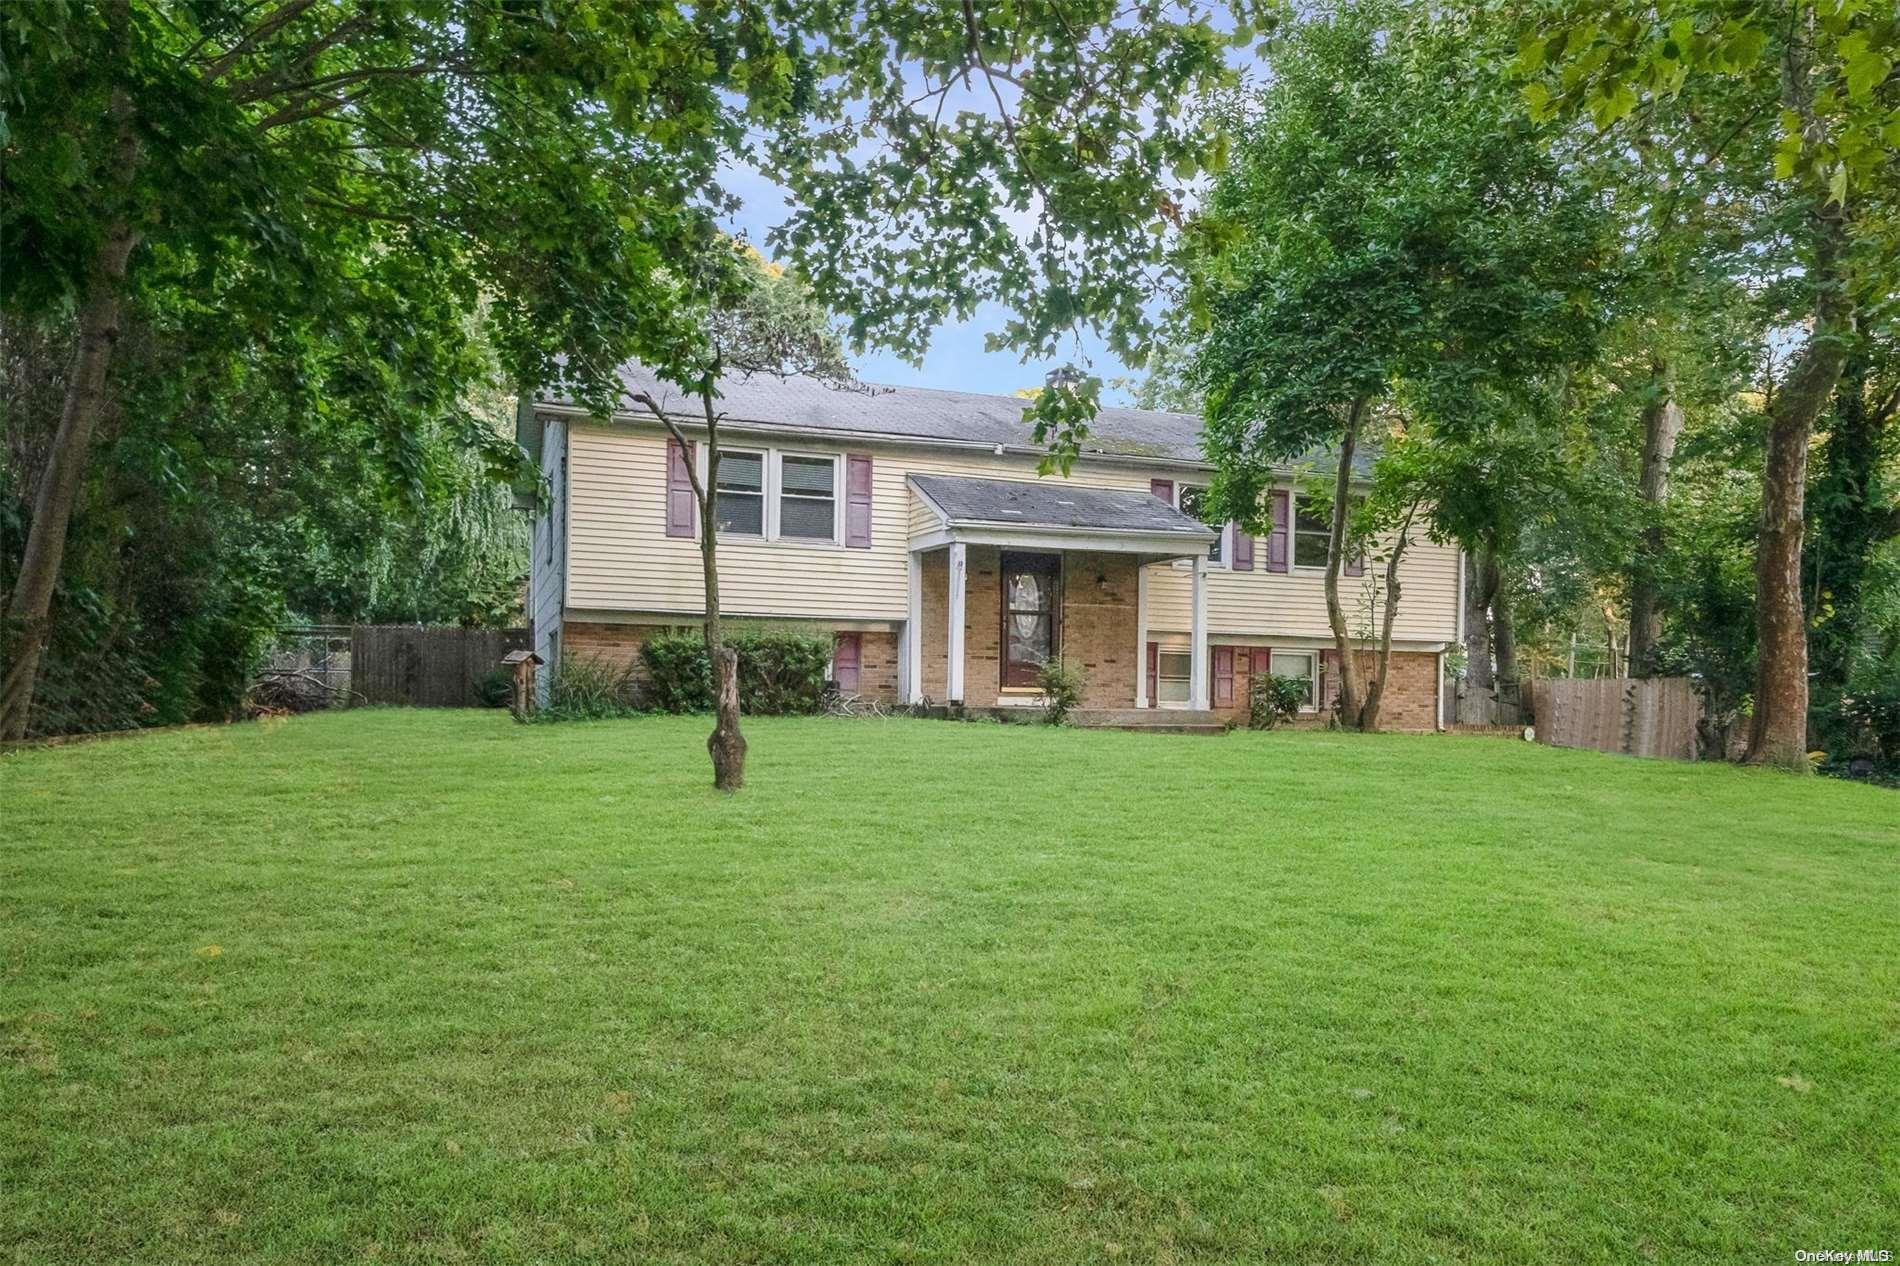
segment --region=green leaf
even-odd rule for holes
[[[1891,59],[1882,52],[1870,50],[1848,59],[1845,70],[1846,85],[1849,97],[1853,99],[1864,98],[1886,78],[1892,66]]]
[[[1829,179],[1829,204],[1844,205],[1847,192],[1848,174],[1845,163],[1836,163]]]

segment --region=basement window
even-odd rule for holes
[[[1186,651],[1160,650],[1157,654],[1156,703],[1185,706],[1191,702],[1191,654]]]

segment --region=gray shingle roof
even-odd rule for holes
[[[760,374],[747,377],[729,376],[719,380],[720,410],[729,421],[782,428],[999,445],[1026,451],[1037,451],[1031,430],[1022,417],[1030,402],[1022,398],[917,387],[864,384],[844,390],[804,376],[780,377]],[[1198,415],[1107,406],[1099,412],[1082,447],[1084,453],[1205,464]],[[628,390],[648,392],[670,412],[690,421],[701,413],[696,399],[654,377],[643,366],[629,365],[620,372]],[[1322,453],[1306,459],[1323,468],[1327,462]],[[573,405],[571,400],[555,397],[547,402]],[[1370,462],[1355,462],[1363,474]]]
[[[918,474],[910,476],[911,482],[954,523],[990,523],[1040,527],[1066,527],[1177,534],[1211,541],[1212,530],[1148,492],[1079,486],[1062,481],[1032,482]]]

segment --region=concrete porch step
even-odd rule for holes
[[[1228,727],[1226,718],[1214,711],[1174,709],[1078,709],[1070,717],[1072,725],[1084,728],[1110,728],[1178,733],[1225,733]]]

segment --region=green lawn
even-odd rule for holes
[[[1217,739],[906,721],[751,721],[751,788],[731,799],[708,789],[702,718],[519,728],[497,713],[372,711],[32,751],[0,759],[0,1262],[639,1261],[1792,1261],[1796,1248],[1900,1246],[1900,796],[1836,782],[1555,751],[1495,740],[1240,733]]]

